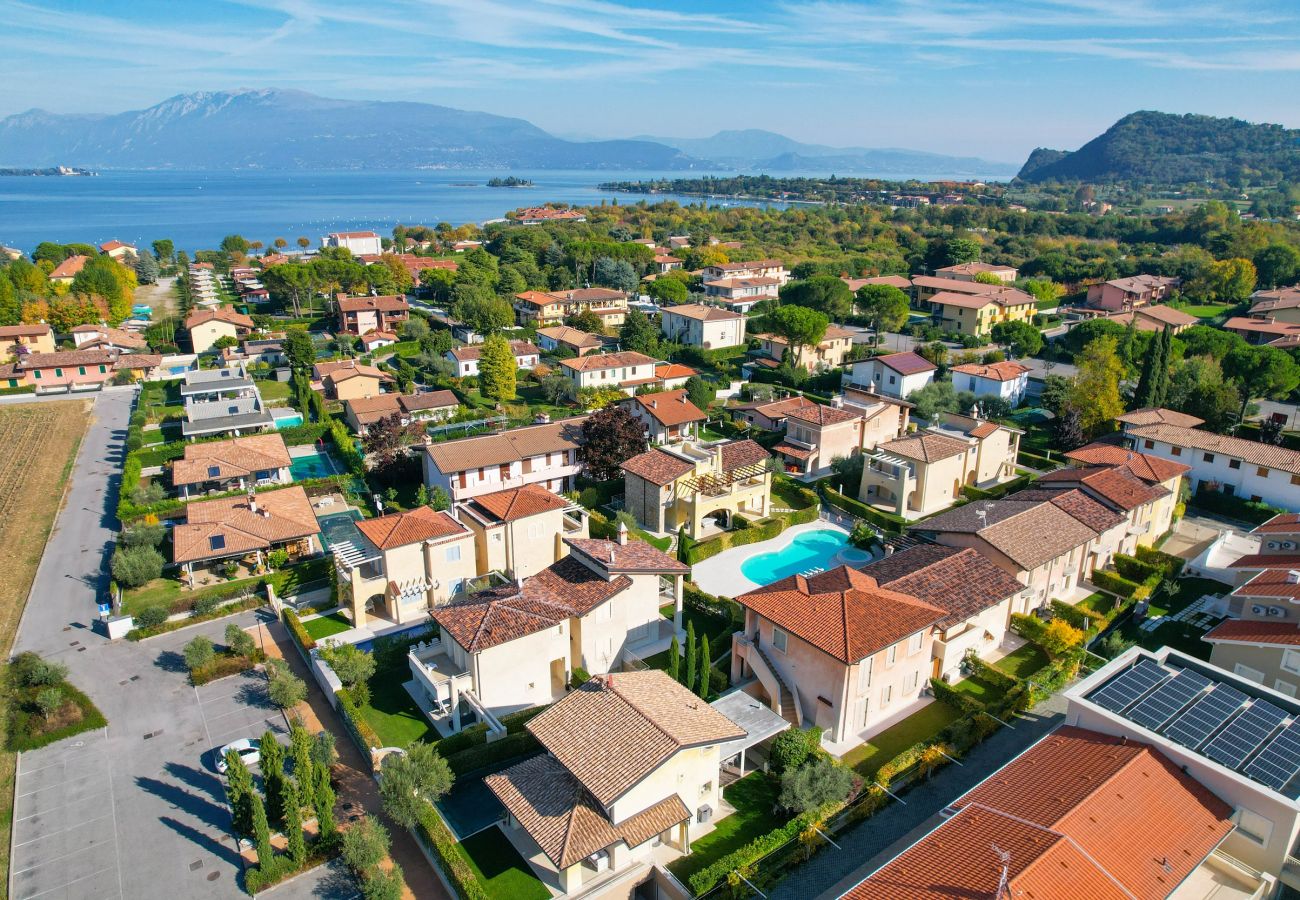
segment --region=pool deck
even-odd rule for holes
[[[741,565],[751,557],[784,549],[799,535],[811,531],[833,530],[848,535],[848,530],[824,520],[791,527],[771,540],[730,549],[694,565],[692,571],[692,580],[704,592],[731,598],[762,586],[747,578],[741,571]]]

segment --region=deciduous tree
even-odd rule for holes
[[[1125,411],[1119,392],[1119,382],[1123,372],[1123,366],[1117,355],[1115,338],[1101,337],[1089,343],[1075,360],[1078,370],[1069,404],[1079,412],[1081,428],[1090,438],[1112,429],[1115,419]]]
[[[610,405],[593,413],[583,422],[580,455],[590,477],[599,481],[609,480],[621,477],[621,464],[628,459],[645,451],[647,446],[643,425],[622,406]]]
[[[478,378],[480,391],[485,398],[500,401],[508,401],[516,398],[517,362],[508,340],[500,334],[488,335],[483,344],[480,357]]]
[[[907,295],[901,290],[893,285],[877,284],[868,284],[857,290],[855,297],[858,309],[867,318],[869,326],[875,331],[874,342],[879,345],[882,332],[898,332],[908,320],[910,312],[910,306]]]

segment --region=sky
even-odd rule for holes
[[[839,146],[902,147],[1018,163],[1037,145],[1072,150],[1138,108],[1223,115],[1300,127],[1300,3],[1295,0],[814,0],[696,2],[599,0],[102,0],[91,2],[0,0],[0,117],[36,107],[56,112],[114,112],[144,108],[176,94],[242,88],[292,88],[345,99],[416,100],[525,118],[562,137],[608,138],[647,134],[700,138],[724,128],[761,127],[809,142]]]

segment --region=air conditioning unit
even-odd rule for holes
[[[710,822],[714,812],[711,806],[706,804],[700,807],[697,812],[697,821],[702,824]]]
[[[1270,606],[1268,609],[1268,615],[1272,617],[1285,617],[1285,608],[1278,606]]]
[[[1267,607],[1260,605],[1252,605],[1251,610],[1252,614],[1262,616],[1267,614]]]
[[[1286,578],[1286,583],[1291,584],[1300,584],[1300,570],[1292,569],[1288,571]]]

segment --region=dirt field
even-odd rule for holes
[[[0,406],[0,549],[6,560],[6,577],[0,580],[0,659],[7,659],[14,643],[17,627],[50,531],[61,502],[64,488],[91,413],[92,403],[68,401]],[[8,861],[16,756],[0,749],[0,885],[7,883]],[[5,737],[0,720],[0,748]]]

